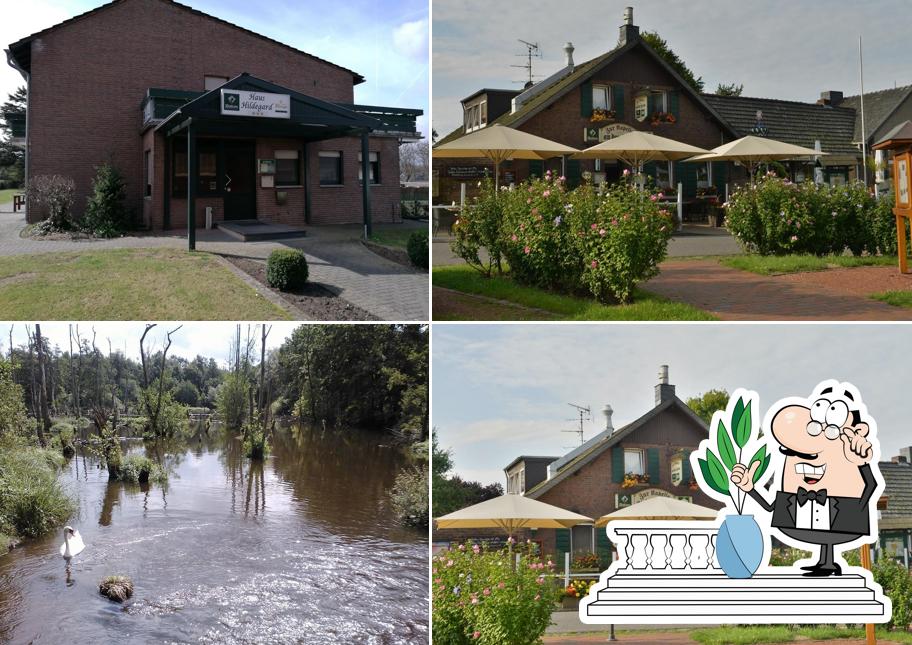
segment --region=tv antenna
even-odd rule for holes
[[[592,420],[590,407],[577,405],[578,404],[568,403],[569,405],[577,410],[578,417],[566,420],[571,421],[578,422],[578,429],[570,430],[563,430],[561,432],[577,434],[579,437],[580,445],[583,445],[584,441],[584,422]]]
[[[528,80],[512,81],[516,83],[527,83],[531,86],[533,82],[533,77],[532,58],[542,58],[542,54],[538,43],[533,43],[520,39],[516,39],[526,47],[526,53],[515,55],[526,59],[526,63],[521,65],[511,65],[511,67],[523,69],[527,70]]]

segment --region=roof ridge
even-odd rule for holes
[[[818,107],[832,109],[844,109],[851,110],[855,108],[847,108],[840,106],[824,105],[814,102],[809,102],[784,99],[779,99],[763,97],[739,96],[728,96],[711,93],[701,93],[706,98],[730,100],[728,99],[741,100],[764,101],[779,103],[784,103],[809,107]]]
[[[869,96],[873,94],[882,94],[890,92],[903,92],[907,91],[912,90],[912,83],[907,85],[899,86],[892,88],[887,88],[879,90],[869,91],[864,93],[865,96]],[[858,99],[860,95],[858,94],[851,95],[843,96],[843,100],[850,99]]]

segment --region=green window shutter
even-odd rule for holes
[[[652,114],[656,111],[655,98],[653,94],[649,93],[647,96],[647,119],[651,118]]]
[[[581,177],[581,168],[580,161],[576,159],[567,159],[565,169],[567,186],[570,188],[574,188],[579,185]]]
[[[674,116],[676,120],[679,119],[679,91],[672,91],[668,93],[668,104],[670,113]]]
[[[613,104],[613,108],[616,114],[616,120],[623,120],[624,116],[624,85],[612,85]]]
[[[647,448],[647,472],[649,476],[649,481],[651,485],[659,485],[659,478],[660,460],[659,449],[655,448]]]
[[[529,160],[529,170],[530,180],[532,176],[541,178],[543,175],[543,167],[544,165],[542,160]]]
[[[570,552],[571,544],[570,529],[555,529],[555,548],[556,552],[555,557],[556,563],[558,567],[563,567],[563,553]]]
[[[595,527],[596,537],[596,552],[602,562],[603,566],[608,564],[611,560],[612,545],[609,539],[608,539],[605,527]]]
[[[685,455],[682,466],[682,485],[688,485],[692,478],[693,477],[690,460],[690,455],[689,453]]]
[[[615,483],[622,483],[624,480],[624,452],[623,447],[619,445],[615,445],[612,449],[612,481]]]
[[[712,162],[713,183],[715,186],[720,199],[724,199],[725,191],[725,186],[728,180],[727,176],[728,172],[728,163],[724,161],[718,161],[716,162]]]
[[[588,118],[591,117],[593,108],[592,101],[592,83],[588,81],[581,84],[580,88],[581,94],[581,116]]]
[[[697,186],[697,164],[691,163],[680,162],[675,164],[675,180],[682,183],[684,198],[692,198],[696,196]]]

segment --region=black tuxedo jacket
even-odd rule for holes
[[[868,505],[877,485],[869,463],[858,467],[864,482],[864,487],[861,497],[828,497],[830,504],[830,532],[862,535],[868,533],[870,528]],[[798,502],[796,493],[778,492],[772,505],[754,487],[749,494],[763,509],[773,513],[772,527],[797,529],[796,524]],[[805,503],[817,503],[811,499]]]

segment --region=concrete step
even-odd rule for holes
[[[810,596],[825,595],[828,600],[845,601],[860,601],[873,600],[875,596],[874,591],[868,588],[850,589],[837,588],[833,589],[814,588],[800,589],[769,588],[763,589],[753,589],[746,587],[731,589],[692,589],[686,591],[686,601],[691,602],[725,602],[737,595],[737,600],[766,602],[773,601],[794,602],[803,603]],[[622,597],[636,603],[642,600],[668,602],[682,600],[682,592],[678,590],[626,590]],[[621,597],[619,590],[601,590],[597,596],[599,600],[610,600]]]
[[[306,230],[281,224],[277,224],[262,220],[253,220],[238,220],[217,222],[215,226],[229,235],[244,242],[289,239],[306,237]]]
[[[824,587],[828,589],[835,587],[865,587],[866,583],[862,576],[855,574],[849,574],[824,578],[807,577],[799,574],[758,574],[749,579],[737,579],[729,578],[722,573],[693,575],[617,574],[608,579],[608,588],[646,588],[681,589],[708,588],[735,588],[748,586],[752,588],[764,587],[771,588],[809,588]]]

